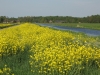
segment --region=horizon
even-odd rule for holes
[[[76,16],[60,16],[56,15],[56,16],[19,16],[20,17],[54,17],[58,16],[59,17],[74,17]],[[97,14],[93,15],[85,16],[81,17],[77,17],[75,18],[80,18],[89,17],[93,16],[100,15],[100,14]],[[7,18],[19,18],[17,17],[10,17],[3,15],[4,16]]]

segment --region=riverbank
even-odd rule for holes
[[[51,25],[58,26],[65,26],[69,27],[82,28],[92,29],[96,30],[100,30],[100,23],[50,23]]]
[[[38,25],[42,26],[46,26],[52,28],[54,28],[60,30],[69,30],[75,32],[79,32],[87,34],[85,35],[94,36],[100,36],[100,30],[97,30],[85,28],[79,27],[75,27],[75,25],[73,25],[73,24],[69,26],[67,24],[66,27],[63,23],[63,25],[49,24],[44,24],[38,23]],[[91,25],[90,27],[92,27]],[[96,28],[95,26],[94,28]],[[98,26],[99,26],[99,25],[98,24]],[[84,25],[84,27],[85,27],[85,26]]]

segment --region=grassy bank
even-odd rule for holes
[[[93,29],[100,30],[100,23],[51,23],[51,25],[64,26],[75,27],[84,28]]]
[[[54,30],[47,27],[39,27],[41,26],[34,24],[26,23],[18,26],[13,27],[5,29],[4,28],[1,32],[0,30],[0,74],[3,75],[99,75],[100,73],[100,46],[99,48],[100,42],[100,38],[98,37],[89,37],[82,34],[81,34],[69,32],[57,30]]]

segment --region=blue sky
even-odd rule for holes
[[[27,16],[70,16],[79,17],[83,17],[93,15],[100,14],[100,0],[0,0],[0,16],[16,17]]]

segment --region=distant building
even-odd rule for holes
[[[49,23],[52,23],[52,20],[50,20]]]

